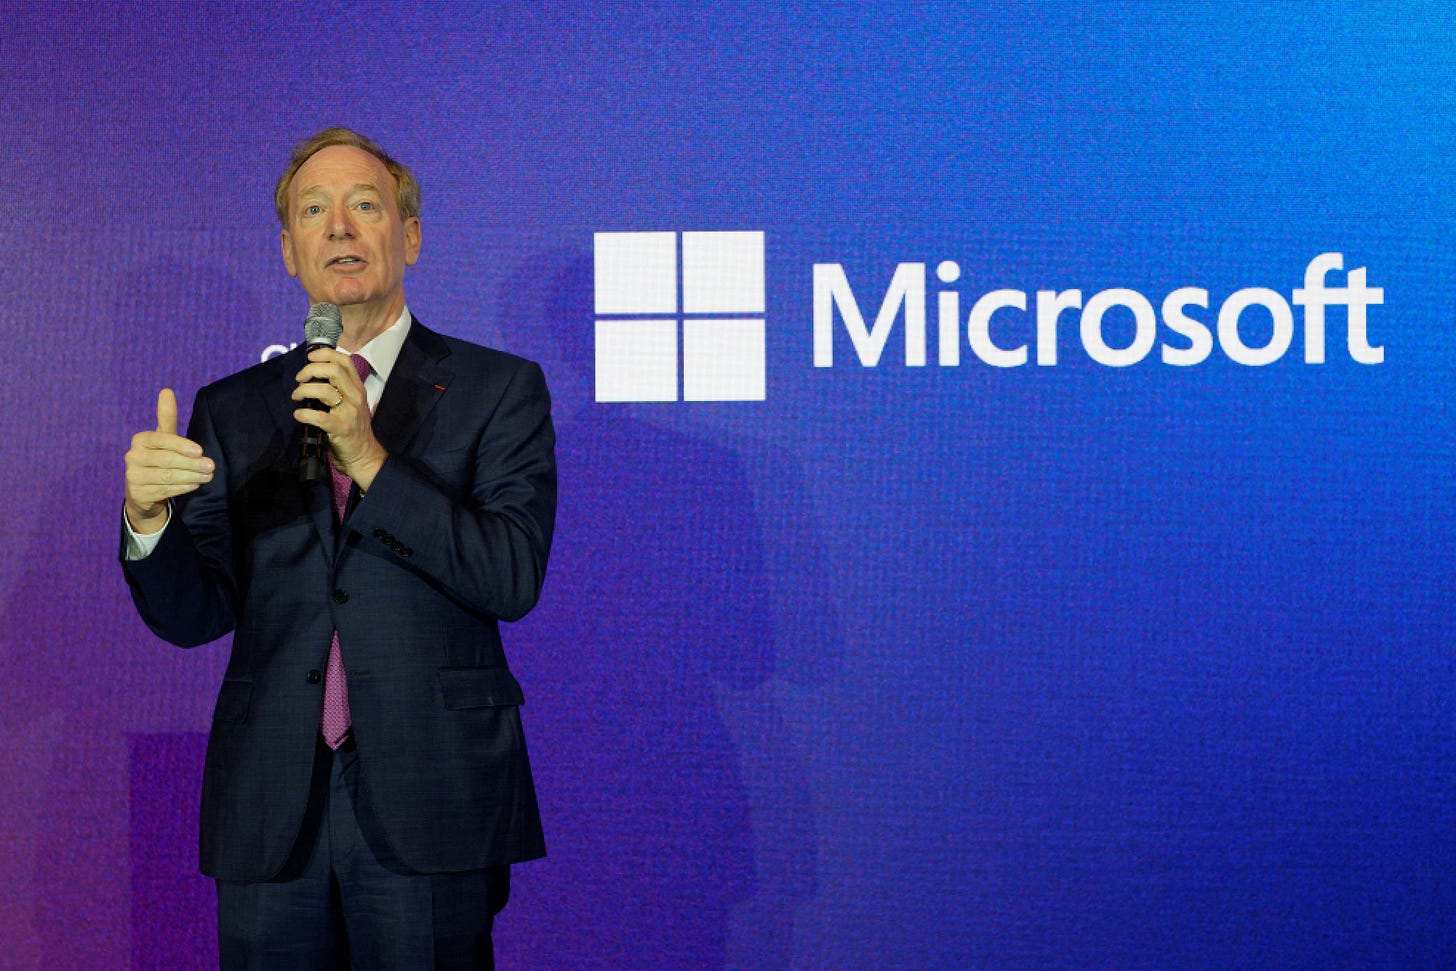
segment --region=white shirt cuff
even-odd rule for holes
[[[167,521],[160,530],[149,534],[137,534],[123,512],[123,522],[125,541],[124,559],[128,561],[142,560],[149,556],[159,543],[170,519],[170,506],[169,504]]]

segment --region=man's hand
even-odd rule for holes
[[[326,432],[334,467],[357,483],[361,490],[368,490],[388,454],[373,435],[370,410],[365,389],[348,355],[340,351],[322,348],[308,354],[309,363],[296,376],[298,383],[291,396],[296,401],[314,400],[331,409],[326,412],[305,406],[294,411],[295,420],[315,426]]]
[[[162,389],[157,398],[157,427],[155,431],[142,431],[133,436],[131,446],[125,457],[125,477],[126,489],[125,514],[133,530],[140,535],[158,532],[166,524],[170,499],[193,491],[213,478],[214,462],[204,456],[201,446],[177,434],[177,403],[172,389]]]

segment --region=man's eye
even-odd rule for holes
[[[374,203],[366,200],[367,201],[362,201],[358,204],[358,208],[365,211],[371,211],[375,209]]]
[[[321,206],[314,204],[306,207],[303,211],[304,215],[318,215],[322,210]]]

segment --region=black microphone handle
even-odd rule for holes
[[[328,441],[326,433],[315,426],[304,424],[298,472],[300,482],[304,484],[315,484],[323,479],[326,465],[325,458],[328,451]],[[330,411],[330,406],[315,399],[306,399],[301,406],[324,411]],[[334,345],[323,342],[310,342],[305,347],[305,355],[317,349],[324,348],[334,349]],[[316,378],[312,381],[323,383],[324,379]]]

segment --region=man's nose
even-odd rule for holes
[[[330,210],[330,216],[328,228],[330,238],[349,238],[354,235],[352,217],[347,206],[337,206]]]

